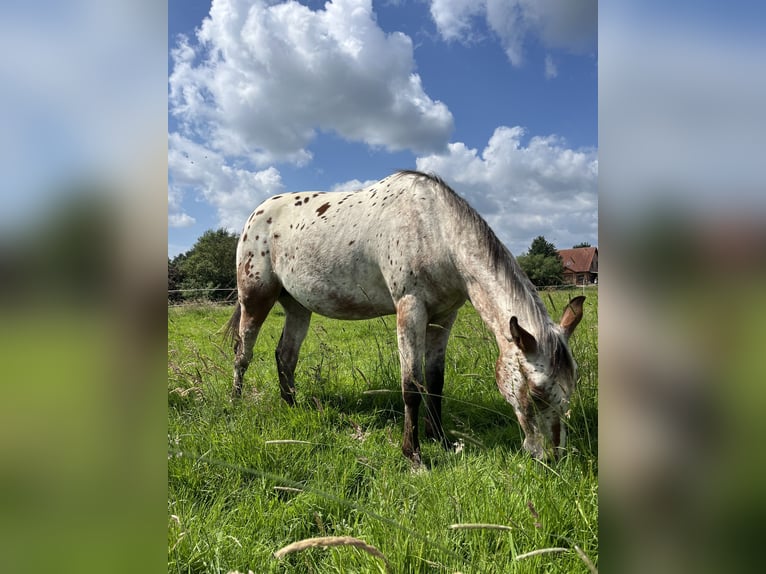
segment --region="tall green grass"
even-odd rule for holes
[[[311,548],[276,559],[273,552],[295,541],[318,536],[353,536],[380,550],[396,572],[588,572],[598,557],[597,498],[597,290],[587,292],[585,317],[571,342],[579,367],[579,382],[572,401],[567,455],[554,464],[535,463],[521,448],[522,434],[512,410],[499,393],[494,382],[495,342],[469,304],[461,310],[448,348],[443,413],[446,432],[461,446],[452,454],[421,436],[425,468],[414,471],[400,450],[403,415],[394,318],[344,323],[314,316],[296,373],[298,395],[296,408],[287,407],[280,399],[273,353],[282,327],[283,315],[277,305],[262,329],[247,376],[242,401],[229,402],[233,353],[221,340],[220,330],[232,311],[231,307],[197,306],[168,309],[168,572],[243,572],[316,573],[385,572],[385,562],[355,547]],[[556,292],[542,297],[557,319],[571,293]],[[453,525],[478,523],[511,527],[506,529],[457,527]],[[552,548],[560,549],[523,558],[530,551]]]

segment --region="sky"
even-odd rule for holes
[[[478,210],[513,253],[522,254],[539,234],[562,249],[584,241],[598,245],[597,2],[592,0],[563,4],[555,0],[350,0],[283,2],[256,0],[168,1],[168,253],[171,257],[188,250],[205,230],[222,227],[238,233],[251,211],[268,196],[287,191],[357,189],[402,168],[435,172]]]

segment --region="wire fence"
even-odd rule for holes
[[[216,305],[230,305],[236,303],[237,299],[237,288],[192,288],[188,289],[168,289],[168,307],[178,307],[202,303]],[[581,291],[584,296],[589,291],[593,291],[598,289],[598,284],[581,284],[577,285],[569,283],[563,283],[550,286],[542,286],[537,288],[539,293],[543,293],[551,291],[559,291],[574,290]],[[215,292],[228,292],[229,296],[212,298],[206,295]],[[172,296],[172,294],[182,294],[177,298]]]
[[[203,303],[214,305],[231,305],[237,301],[237,288],[189,288],[185,289],[168,289],[168,307],[178,307]],[[228,293],[228,296],[217,296],[211,297],[210,295],[216,293]]]

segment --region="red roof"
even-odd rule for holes
[[[581,273],[591,271],[593,264],[594,257],[597,257],[597,247],[581,247],[583,248],[564,249],[558,251],[565,269],[577,273]]]

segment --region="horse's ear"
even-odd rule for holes
[[[571,299],[565,308],[560,322],[560,326],[566,339],[570,339],[569,338],[583,317],[583,304],[586,298],[582,295]]]
[[[525,355],[533,355],[537,353],[537,342],[534,336],[525,330],[518,324],[518,320],[516,316],[512,316],[510,320],[510,328],[511,336],[513,341]]]

